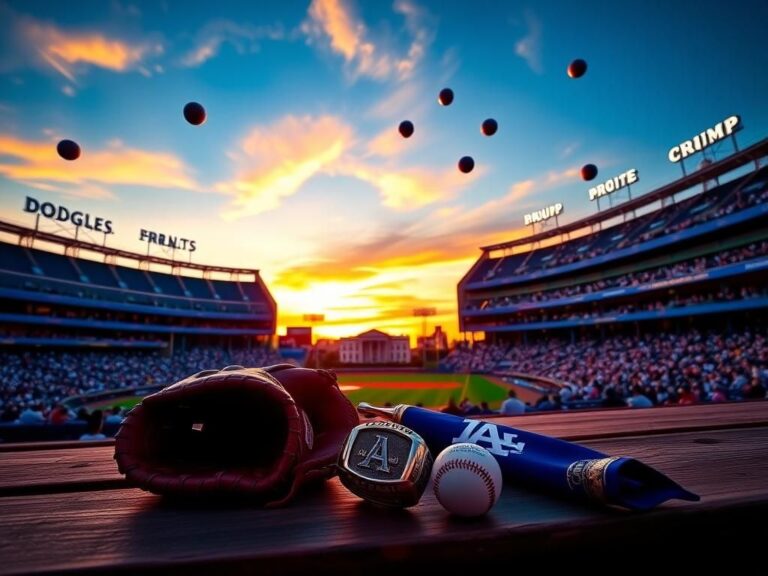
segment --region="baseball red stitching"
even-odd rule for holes
[[[464,469],[478,474],[483,481],[486,487],[488,496],[488,505],[485,512],[489,511],[495,500],[495,492],[492,478],[486,469],[475,462],[465,459],[453,460],[446,463],[442,464],[434,478],[433,483],[433,487],[438,501],[442,504],[439,488],[439,481],[446,472],[456,469]]]

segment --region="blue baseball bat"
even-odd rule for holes
[[[390,408],[382,408],[360,403],[357,408],[362,413],[383,417],[406,426],[421,436],[435,456],[448,445],[465,442],[476,444],[487,449],[499,463],[505,480],[543,490],[562,496],[591,500],[635,510],[650,509],[669,499],[699,501],[699,496],[685,489],[660,472],[630,457],[612,457],[581,445],[487,421],[452,415],[407,405],[400,405]]]

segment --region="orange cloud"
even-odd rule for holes
[[[376,271],[372,269],[358,265],[350,265],[347,261],[325,259],[308,263],[292,265],[278,273],[277,280],[282,286],[295,290],[307,289],[313,282],[343,279],[345,281],[356,281],[363,280],[376,276]]]
[[[99,185],[138,185],[156,188],[168,188],[194,190],[199,188],[181,159],[169,153],[155,152],[129,148],[117,141],[104,150],[84,149],[81,158],[73,162],[65,161],[57,155],[55,142],[24,140],[13,135],[0,133],[0,149],[4,151],[0,164],[0,175],[41,189],[54,189],[65,194],[95,197],[103,197],[111,194]],[[10,157],[13,161],[7,161],[5,157]]]
[[[356,244],[347,239],[325,245],[323,254],[315,261],[302,263],[300,267],[286,265],[268,284],[281,303],[279,326],[301,324],[301,312],[325,313],[326,321],[314,327],[317,334],[329,337],[349,336],[372,328],[409,335],[413,343],[422,330],[421,319],[412,316],[413,307],[437,307],[438,315],[428,321],[428,332],[439,323],[452,339],[458,337],[456,290],[458,282],[480,255],[479,246],[511,240],[529,233],[523,226],[510,223],[510,207],[531,199],[547,181],[553,182],[559,179],[548,174],[513,184],[504,197],[488,203],[475,212],[460,206],[441,206],[433,214]],[[310,302],[312,310],[305,309]]]
[[[340,0],[314,0],[309,7],[309,17],[320,26],[330,39],[332,49],[343,55],[346,60],[350,61],[357,55],[360,48],[361,38],[365,31],[364,25],[355,22],[352,16]]]
[[[399,133],[396,127],[392,126],[382,131],[371,140],[367,146],[367,151],[368,155],[378,156],[387,158],[396,156],[409,149],[409,141],[405,140]]]
[[[464,188],[476,178],[481,171],[480,169],[471,175],[458,174],[454,168],[440,171],[436,171],[424,168],[414,168],[397,171],[387,168],[382,168],[360,164],[348,164],[343,171],[373,185],[378,191],[382,199],[382,204],[393,209],[406,211],[417,209],[440,200],[447,200],[454,196],[457,191]]]
[[[80,65],[94,66],[118,72],[136,69],[140,69],[142,60],[149,55],[162,53],[163,49],[162,44],[146,42],[133,43],[123,40],[111,39],[100,33],[94,32],[69,32],[49,24],[43,24],[30,19],[24,19],[20,25],[23,37],[28,47],[34,49],[43,60],[71,82],[76,83],[75,66]]]
[[[214,188],[222,193],[234,196],[233,202],[223,214],[224,219],[233,219],[248,215],[253,215],[277,208],[283,198],[293,195],[306,181],[319,172],[331,170],[334,163],[348,150],[352,143],[353,132],[351,128],[335,117],[287,116],[270,126],[254,128],[240,144],[240,150],[231,155],[241,165],[235,180],[217,183]]]
[[[281,330],[284,326],[305,325],[303,315],[309,313],[321,313],[325,315],[325,321],[316,325],[314,331],[318,336],[335,338],[353,335],[374,328],[409,336],[413,344],[422,332],[422,319],[413,316],[413,308],[436,307],[439,315],[429,319],[429,330],[439,323],[452,339],[458,336],[458,323],[455,292],[457,282],[479,255],[477,238],[451,243],[449,237],[429,241],[416,239],[414,243],[416,249],[422,248],[418,254],[409,254],[409,241],[396,242],[393,248],[385,249],[383,245],[369,244],[353,247],[347,252],[340,249],[334,262],[316,263],[312,266],[306,264],[300,271],[290,266],[269,282],[270,289],[280,303],[278,323]],[[374,250],[368,254],[368,247]]]
[[[405,0],[401,0],[395,3],[394,10],[404,16],[407,28],[412,38],[405,56],[399,57],[368,38],[368,32],[364,23],[358,20],[349,5],[342,0],[313,0],[308,10],[308,18],[302,25],[302,30],[310,40],[328,40],[332,51],[341,55],[355,76],[362,75],[378,79],[384,79],[395,76],[401,79],[408,77],[424,57],[427,45],[433,40],[428,27],[420,24],[425,18],[425,14],[413,4]]]
[[[559,171],[552,171],[514,183],[508,187],[507,192],[504,196],[492,199],[481,205],[471,208],[460,206],[442,207],[434,214],[422,220],[432,234],[448,233],[452,230],[459,234],[477,234],[480,243],[484,245],[510,240],[528,233],[522,225],[522,216],[528,209],[536,206],[536,200],[542,193],[577,181],[580,172],[578,167],[569,167]],[[425,233],[418,228],[413,233]]]
[[[380,270],[369,280],[350,280],[341,273],[337,279],[312,278],[303,289],[288,288],[280,279],[270,282],[270,288],[280,303],[279,326],[305,325],[304,313],[323,313],[325,320],[315,326],[315,332],[321,336],[337,338],[343,336],[349,336],[373,328],[383,329],[393,333],[410,335],[415,344],[415,337],[421,333],[421,319],[413,317],[413,309],[427,306],[439,308],[439,317],[434,318],[455,333],[457,322],[455,311],[455,271],[451,270],[442,276],[448,278],[447,282],[438,274],[431,274],[429,283],[422,283],[410,268],[389,268]]]

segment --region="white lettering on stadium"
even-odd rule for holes
[[[626,186],[628,186],[638,181],[639,178],[637,169],[631,169],[598,185],[589,189],[589,199],[592,201],[600,197],[614,192]]]
[[[740,117],[737,115],[733,115],[720,122],[713,127],[695,136],[691,139],[683,142],[679,145],[673,147],[669,150],[668,157],[671,162],[676,163],[689,156],[703,149],[732,134],[736,129],[740,122]]]
[[[524,216],[524,222],[526,226],[535,223],[540,222],[559,215],[563,210],[563,203],[557,203],[525,215]]]

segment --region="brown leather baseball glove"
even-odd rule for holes
[[[310,480],[329,478],[335,474],[335,464],[345,438],[359,420],[355,409],[339,388],[334,374],[328,371],[298,368],[285,364],[261,368],[227,367],[221,370],[205,370],[147,397],[128,414],[116,436],[115,457],[119,469],[133,485],[158,494],[192,496],[222,495],[248,496],[265,505],[276,506],[287,503],[301,485]]]

